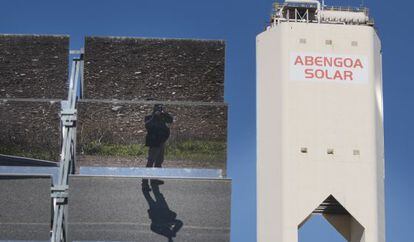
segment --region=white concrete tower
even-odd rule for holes
[[[257,37],[257,147],[258,151],[257,170],[257,197],[258,201],[257,220],[258,242],[298,242],[298,230],[313,214],[322,214],[348,242],[385,242],[383,117],[381,43],[366,10],[322,6],[317,0],[289,0],[284,3],[275,4],[275,11],[270,26]]]

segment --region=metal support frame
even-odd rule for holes
[[[69,85],[68,100],[62,102],[61,119],[61,127],[62,137],[59,170],[57,183],[51,189],[51,195],[53,202],[53,223],[50,242],[61,242],[67,241],[67,228],[68,192],[68,176],[75,173],[76,157],[76,129],[77,113],[76,104],[78,96],[79,84],[83,84],[83,67],[84,63],[83,56],[83,50],[78,51],[72,51],[69,53],[79,55],[72,60],[71,72],[69,80]]]
[[[302,16],[300,13],[298,9],[296,7],[295,10],[295,22],[302,21],[300,22],[304,22],[304,21],[308,23],[309,21],[309,9],[306,9],[304,14]]]

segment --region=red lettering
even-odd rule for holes
[[[306,69],[305,72],[305,78],[308,79],[313,79],[314,77],[313,70],[311,69]]]
[[[327,66],[332,67],[332,57],[325,57],[324,60],[324,66]]]
[[[333,80],[342,81],[354,81],[354,73],[352,68],[356,69],[357,68],[364,69],[364,63],[359,58],[345,57],[335,57],[313,56],[297,56],[294,61],[294,65],[310,67],[304,70],[304,75],[305,79]]]
[[[350,81],[353,81],[353,72],[349,71],[344,71],[344,80],[348,80],[348,77]]]
[[[344,66],[348,68],[352,68],[353,66],[353,60],[350,58],[345,58],[344,61]]]
[[[307,66],[311,66],[314,65],[313,58],[312,56],[305,56],[305,63]]]
[[[324,71],[320,69],[319,69],[315,71],[315,77],[319,79],[323,79],[324,77]]]
[[[355,62],[354,68],[360,67],[361,69],[365,69],[364,68],[360,59],[357,59]]]
[[[343,67],[343,65],[342,58],[335,58],[334,61],[334,66],[339,67]]]
[[[343,79],[342,75],[340,71],[336,71],[334,75],[334,78],[332,79],[336,80],[340,79],[338,80],[343,80]]]
[[[325,70],[325,75],[328,80],[332,80],[333,78],[329,76],[329,74],[328,70]]]
[[[315,64],[318,66],[323,66],[323,62],[322,57],[316,57],[315,60]]]
[[[294,65],[299,65],[297,64],[303,65],[304,65],[304,64],[301,57],[299,56],[298,55],[295,61]]]

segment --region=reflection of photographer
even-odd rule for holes
[[[145,117],[145,127],[147,131],[146,140],[145,145],[149,147],[148,159],[146,167],[161,167],[164,160],[165,143],[169,137],[170,133],[170,130],[167,124],[172,124],[173,120],[172,116],[163,110],[163,106],[160,104],[156,104],[153,109],[153,113]]]

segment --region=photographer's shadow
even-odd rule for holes
[[[159,186],[165,183],[161,180],[153,179],[142,179],[142,191],[144,196],[147,201],[149,206],[148,213],[151,220],[151,230],[156,233],[165,237],[168,238],[168,242],[173,242],[172,238],[176,237],[176,235],[183,225],[183,222],[177,218],[177,214],[173,211],[170,210],[168,205],[163,195],[160,191]],[[154,200],[150,193],[152,190],[154,197]]]

